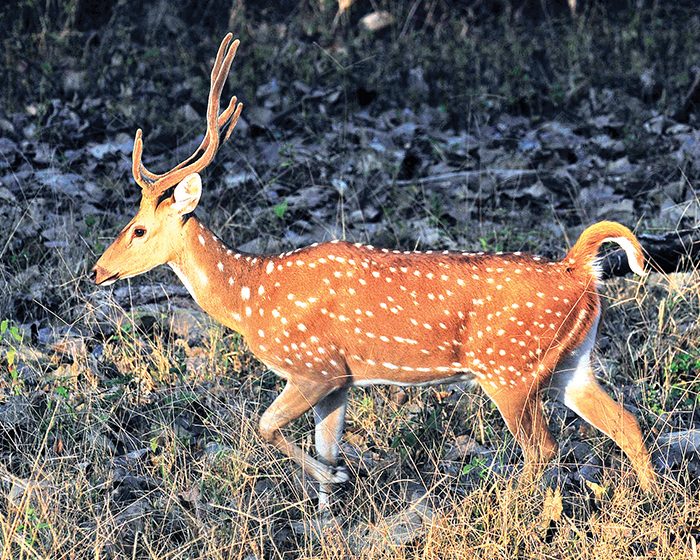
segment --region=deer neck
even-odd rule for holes
[[[257,289],[259,274],[259,259],[251,255],[246,255],[230,249],[194,216],[185,223],[181,240],[174,252],[173,258],[167,263],[178,276],[198,305],[208,314],[218,321],[246,336],[246,318],[251,316],[252,310],[250,306],[251,290]]]

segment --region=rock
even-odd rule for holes
[[[642,99],[648,102],[658,100],[663,91],[663,87],[657,80],[653,69],[649,68],[644,70],[639,77]]]
[[[622,199],[614,201],[608,202],[599,207],[596,214],[598,219],[603,219],[617,221],[624,223],[630,223],[634,221],[634,202],[630,199]]]
[[[97,451],[100,457],[105,458],[114,456],[116,453],[116,446],[106,434],[101,432],[96,428],[89,428],[86,432],[84,436],[86,443],[89,443],[91,449]]]
[[[533,184],[525,188],[515,187],[507,192],[511,197],[516,199],[527,198],[537,202],[547,202],[550,192],[539,179]]]
[[[365,552],[371,553],[373,557],[391,553],[395,549],[418,539],[426,532],[428,526],[435,514],[432,508],[423,500],[412,504],[397,514],[381,519],[370,525],[360,524],[353,529],[348,536],[348,543],[353,553],[358,554]]]
[[[127,155],[132,153],[133,145],[133,141],[127,134],[120,134],[113,140],[102,143],[88,144],[87,149],[89,154],[93,159],[101,160],[110,155],[121,154]]]
[[[596,135],[590,140],[593,145],[597,147],[602,154],[609,157],[614,156],[618,156],[626,150],[623,142],[619,140],[615,140],[605,134],[601,135]]]
[[[666,123],[666,117],[662,115],[658,115],[645,122],[643,125],[644,129],[651,134],[660,135],[664,132],[664,130]]]
[[[520,140],[517,147],[518,151],[525,153],[530,153],[537,152],[542,149],[542,145],[538,139],[536,138],[534,133],[530,133]]]
[[[657,443],[658,445],[658,451],[654,453],[654,462],[660,467],[666,470],[670,470],[686,462],[689,455],[700,455],[700,430],[691,429],[663,434],[659,436]]]
[[[280,86],[277,80],[274,78],[266,84],[259,85],[256,90],[256,96],[259,98],[263,98],[268,97],[272,95],[276,95],[280,93]]]
[[[254,173],[249,171],[241,171],[236,173],[230,174],[226,174],[223,179],[227,189],[233,189],[237,188],[246,183],[255,181],[256,177]]]
[[[15,155],[19,153],[18,147],[16,143],[12,140],[3,136],[0,140],[0,156],[3,160],[4,158],[10,159],[10,158],[14,159]]]
[[[610,130],[611,131],[619,130],[624,127],[624,122],[620,120],[615,118],[613,114],[607,114],[603,115],[599,115],[588,120],[588,123],[592,128],[606,131]]]
[[[22,134],[24,138],[30,140],[36,138],[38,128],[36,124],[32,122],[28,124],[22,128]]]
[[[582,138],[574,133],[571,128],[557,121],[552,121],[543,124],[538,130],[537,135],[544,148],[551,150],[559,151],[564,150],[573,151],[580,146],[582,142]]]
[[[35,173],[35,177],[38,183],[48,188],[54,194],[69,197],[81,197],[85,195],[81,187],[85,181],[81,176],[71,173],[62,173],[54,168],[41,169]]]
[[[687,183],[686,179],[682,178],[680,179],[663,185],[659,187],[659,192],[676,202],[682,202],[685,200]]]
[[[193,107],[188,103],[176,109],[176,115],[179,119],[192,123],[197,123],[201,121],[201,117]]]
[[[83,70],[69,70],[64,70],[62,83],[64,92],[70,94],[82,92],[85,88],[87,72]]]
[[[271,122],[273,118],[274,114],[272,110],[266,107],[260,106],[247,109],[247,116],[251,123],[259,126],[264,127],[268,126]]]
[[[470,156],[470,152],[479,146],[479,140],[474,136],[467,133],[456,135],[449,135],[444,137],[445,149],[449,154],[456,156],[461,160]]]
[[[698,167],[700,163],[700,132],[695,131],[689,134],[680,134],[678,137],[682,142],[678,150],[674,154],[677,161],[681,164],[686,161],[691,161]]]
[[[666,133],[673,136],[681,134],[686,134],[692,131],[691,127],[685,124],[677,123],[670,126],[666,129]]]
[[[64,225],[58,225],[56,226],[52,226],[41,229],[41,235],[46,241],[45,245],[48,247],[58,247],[67,246],[67,239],[70,234],[69,229]]]
[[[5,187],[0,185],[0,202],[7,204],[16,204],[17,200],[14,194]]]
[[[47,165],[54,161],[55,157],[55,148],[53,148],[46,143],[37,143],[35,147],[35,154],[33,158],[35,162],[43,165]]]
[[[286,197],[287,204],[289,209],[302,208],[309,209],[325,206],[331,195],[334,191],[327,186],[310,185],[310,186],[300,188],[297,192]],[[335,181],[338,186],[334,185],[338,190],[342,189],[344,181],[337,179],[332,179],[331,182]],[[347,188],[347,182],[344,187]]]
[[[130,504],[114,517],[114,521],[115,525],[120,528],[120,532],[122,536],[128,539],[133,539],[135,534],[143,532],[145,525],[145,520],[153,510],[151,504],[144,498],[140,498]]]
[[[694,199],[678,203],[669,198],[665,198],[660,205],[660,217],[668,219],[672,224],[677,225],[683,218],[688,219],[697,224],[700,220],[700,202]]]
[[[239,244],[237,248],[241,251],[247,253],[253,253],[257,254],[264,253],[273,252],[275,251],[269,248],[271,243],[274,243],[270,237],[264,236],[259,236],[245,243]]]
[[[630,163],[629,159],[626,155],[608,164],[607,169],[608,173],[616,175],[631,175],[637,170],[638,166],[634,164]]]
[[[344,196],[347,192],[348,188],[348,184],[345,180],[338,178],[331,178],[331,184],[336,190],[340,196]]]
[[[490,450],[479,444],[469,436],[465,435],[461,435],[456,437],[452,443],[451,449],[446,453],[445,460],[455,461],[464,459],[476,455],[484,455],[491,454]]]
[[[210,441],[205,444],[203,451],[204,455],[215,457],[222,455],[226,455],[231,454],[234,450],[230,446],[219,443],[220,442]]]
[[[6,401],[0,404],[0,431],[6,432],[11,431],[28,424],[31,420],[31,405],[26,397],[17,395],[8,397]]]
[[[15,134],[16,132],[15,128],[11,121],[0,116],[0,132],[8,134]]]
[[[237,137],[245,137],[249,130],[250,126],[247,120],[241,115],[238,120],[236,124],[235,131],[231,136],[232,142]]]
[[[437,246],[442,237],[442,234],[439,228],[432,224],[428,218],[424,218],[419,220],[414,220],[410,225],[412,232],[412,236],[421,247],[430,248]]]
[[[430,89],[424,78],[424,71],[421,67],[410,68],[408,75],[408,93],[418,99],[423,99],[428,97]]]
[[[579,195],[579,203],[586,208],[594,208],[609,201],[616,199],[617,195],[615,195],[614,190],[611,186],[603,184],[596,184],[582,189],[581,188]]]
[[[372,32],[377,32],[393,24],[395,20],[394,16],[387,11],[375,11],[363,16],[360,20],[360,26],[366,30]]]
[[[410,144],[414,137],[417,129],[417,125],[413,122],[407,122],[393,128],[390,133],[391,137],[399,144],[404,146]]]

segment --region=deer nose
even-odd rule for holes
[[[93,268],[90,274],[91,279],[98,285],[109,285],[115,282],[120,276],[119,272],[113,273],[107,269],[97,264]]]

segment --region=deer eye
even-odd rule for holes
[[[133,235],[136,237],[142,237],[146,234],[146,230],[144,228],[138,227],[134,229]]]

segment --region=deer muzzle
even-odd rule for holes
[[[119,279],[119,273],[112,273],[99,265],[95,265],[91,272],[91,278],[96,285],[100,285],[104,286],[109,285],[115,282]]]

